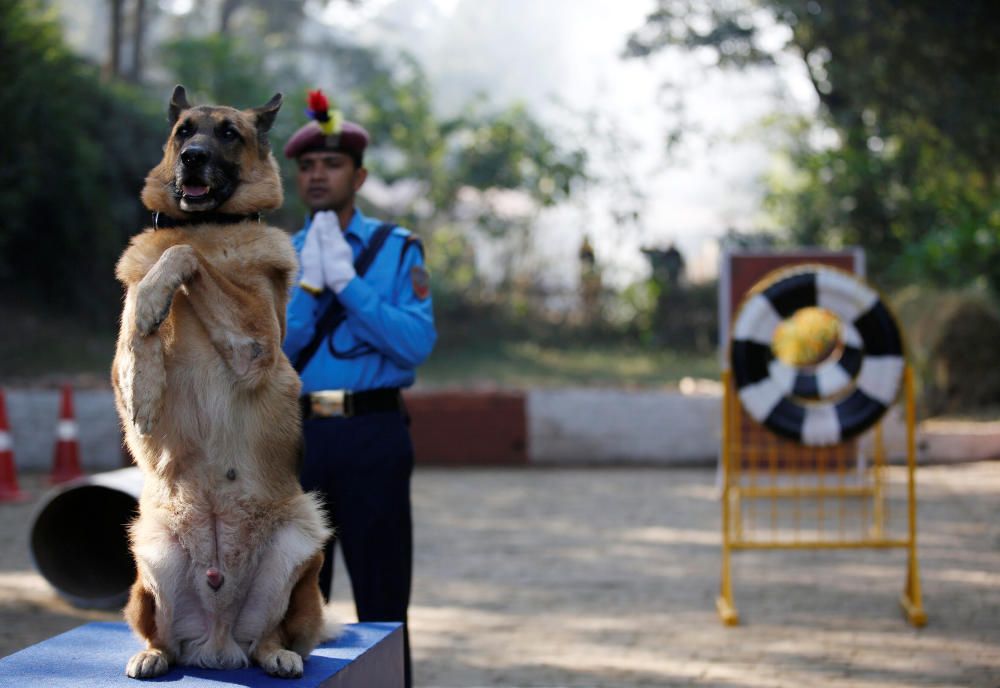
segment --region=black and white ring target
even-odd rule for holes
[[[761,288],[744,302],[736,316],[730,344],[730,365],[738,396],[750,416],[778,434],[812,446],[832,445],[858,434],[875,424],[897,397],[904,368],[902,336],[894,318],[875,290],[851,275],[822,265],[792,267],[761,283]],[[780,323],[805,307],[825,308],[840,319],[840,344],[833,355],[816,366],[795,367],[776,358],[772,344]]]

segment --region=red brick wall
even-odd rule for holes
[[[507,465],[528,463],[527,428],[524,393],[520,392],[430,391],[425,392],[409,391],[404,395],[407,408],[411,416],[411,428],[417,464],[426,465]]]

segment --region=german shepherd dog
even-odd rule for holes
[[[332,628],[326,621],[318,580],[323,545],[330,534],[317,499],[301,490],[297,476],[300,445],[299,379],[281,349],[290,283],[298,268],[288,235],[259,221],[258,213],[281,206],[281,182],[267,136],[282,102],[279,93],[263,106],[243,111],[221,106],[190,106],[183,86],[174,90],[168,109],[172,129],[161,162],[149,172],[142,194],[143,203],[160,218],[155,226],[135,236],[117,264],[116,275],[127,289],[111,377],[128,447],[145,475],[138,514],[129,531],[138,574],[125,609],[126,620],[147,645],[126,664],[129,677],[148,678],[164,674],[172,663],[230,670],[256,663],[271,675],[301,677],[305,658]]]

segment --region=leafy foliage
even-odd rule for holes
[[[427,183],[429,201],[446,215],[452,214],[460,188],[520,190],[543,207],[570,197],[575,181],[585,179],[586,153],[581,149],[564,151],[522,105],[516,104],[499,111],[489,111],[481,100],[473,100],[457,117],[442,119],[435,115],[431,90],[425,74],[412,58],[403,55],[396,66],[386,65],[355,94],[359,116],[372,134],[377,147],[394,150],[390,164],[383,163],[377,154],[371,157],[374,169],[389,182],[409,177]]]
[[[932,414],[965,413],[988,409],[994,412],[1000,403],[1000,369],[996,367],[995,342],[1000,333],[1000,314],[995,297],[981,287],[969,287],[961,289],[942,289],[911,285],[894,294],[891,301],[894,311],[905,325],[907,356],[915,370],[925,412]]]
[[[428,245],[427,258],[436,277],[433,283],[439,314],[449,321],[482,310],[468,301],[483,300],[483,284],[476,271],[475,246],[469,235],[476,230],[489,240],[522,245],[531,229],[530,218],[502,216],[482,197],[474,204],[462,203],[463,191],[513,192],[524,196],[535,210],[569,198],[578,183],[586,180],[586,156],[582,149],[565,149],[518,103],[496,111],[481,99],[473,99],[459,115],[445,118],[436,113],[431,85],[419,64],[409,55],[388,56],[357,46],[337,42],[309,51],[309,59],[333,68],[336,84],[310,82],[300,70],[301,47],[269,51],[266,59],[239,36],[213,35],[170,41],[162,47],[163,61],[199,102],[225,102],[241,106],[257,104],[272,95],[272,84],[280,84],[287,97],[271,138],[277,150],[306,119],[300,114],[307,88],[323,87],[348,118],[361,122],[371,134],[373,145],[364,158],[366,166],[385,184],[409,184],[414,190],[402,206],[365,208],[419,232]],[[293,229],[306,211],[294,193],[288,192],[283,210],[272,216],[272,221]],[[294,189],[295,165],[280,156],[286,189]],[[496,316],[496,303],[484,307]]]
[[[160,156],[155,116],[138,92],[125,86],[109,86],[100,81],[96,68],[72,54],[63,43],[58,23],[34,0],[0,3],[0,69],[6,78],[0,93],[0,283],[4,295],[64,311],[73,310],[107,322],[113,320],[120,291],[114,279],[114,262],[128,239],[147,219],[137,198],[145,175]]]
[[[855,243],[866,248],[873,273],[890,283],[922,278],[944,284],[964,284],[981,274],[1000,291],[1000,214],[998,176],[1000,141],[994,133],[1000,128],[1000,46],[988,28],[1000,23],[1000,5],[986,0],[959,3],[899,2],[890,0],[663,0],[627,44],[626,55],[643,57],[670,46],[712,54],[720,68],[769,68],[782,50],[803,60],[821,104],[821,123],[790,122],[788,155],[794,174],[772,178],[768,203],[795,243],[837,246]],[[788,39],[781,46],[771,47],[782,26]]]
[[[439,319],[450,322],[465,318],[514,318],[523,316],[518,271],[525,269],[524,251],[539,210],[570,198],[587,179],[587,157],[582,148],[565,148],[519,103],[496,111],[480,98],[473,99],[456,116],[442,117],[435,112],[432,89],[420,65],[409,56],[365,56],[356,50],[331,52],[329,57],[342,66],[348,116],[361,120],[372,135],[373,148],[366,156],[366,165],[387,184],[411,182],[418,188],[404,207],[391,209],[394,219],[418,232],[428,244],[428,261],[436,278],[433,283]],[[488,296],[476,266],[476,251],[486,241],[502,246],[499,261],[503,287]],[[526,214],[499,212],[493,200],[505,194],[513,195],[528,209]]]

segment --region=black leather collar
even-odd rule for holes
[[[213,212],[199,213],[189,218],[177,219],[160,212],[152,213],[154,229],[168,228],[201,224],[234,224],[249,221],[261,222],[261,213],[256,213],[241,215]]]

